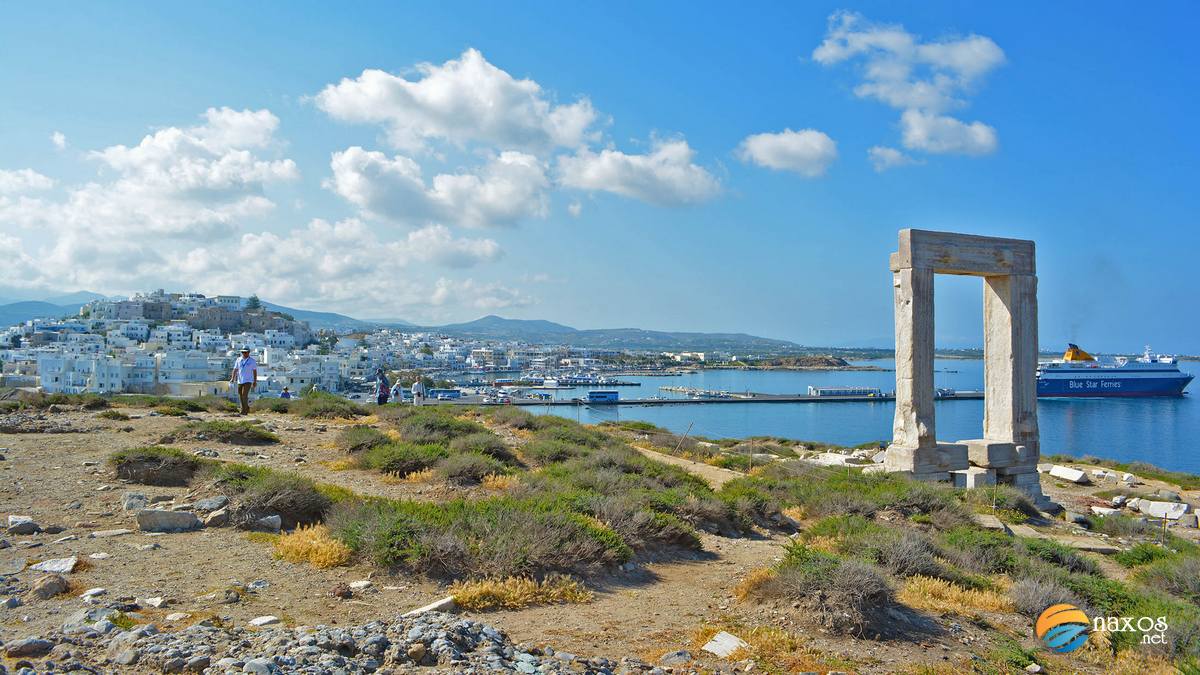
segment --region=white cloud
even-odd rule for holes
[[[894,148],[883,146],[874,146],[868,149],[868,157],[876,172],[882,172],[893,168],[924,163]]]
[[[56,131],[51,134],[50,139],[52,143],[57,150],[64,150],[67,145],[67,140],[65,135],[61,131]]]
[[[478,239],[454,238],[449,229],[442,225],[430,225],[408,234],[406,245],[407,256],[413,260],[423,262],[430,262],[447,267],[462,268],[474,266],[479,263],[498,259],[503,254],[498,243],[490,239]]]
[[[418,79],[412,80],[380,70],[365,69],[356,79],[345,78],[336,85],[329,85],[315,97],[317,105],[331,116],[342,121],[381,124],[387,128],[389,141],[397,148],[411,151],[423,148],[428,140],[437,139],[459,144],[474,141],[506,148],[542,150],[555,146],[575,147],[592,138],[590,128],[597,120],[596,112],[587,97],[570,104],[555,104],[535,80],[515,78],[487,61],[479,51],[469,48],[459,57],[439,65],[424,63],[416,65]]]
[[[837,157],[837,143],[823,132],[811,128],[793,132],[790,128],[778,133],[762,133],[749,136],[743,140],[737,151],[738,158],[771,169],[792,171],[807,177],[818,177],[824,175],[828,167]]]
[[[487,311],[492,311],[507,308],[531,305],[533,300],[520,291],[495,282],[483,283],[470,279],[455,280],[444,278],[438,279],[430,302],[436,306],[451,304]]]
[[[534,156],[515,151],[506,151],[493,158],[476,173],[441,174],[434,177],[430,186],[425,185],[420,166],[413,159],[400,155],[390,158],[382,153],[355,146],[333,154],[331,162],[333,177],[327,184],[330,188],[370,216],[401,223],[447,222],[467,227],[481,227],[512,224],[526,217],[540,217],[546,214],[549,183],[544,165]]]
[[[908,109],[901,116],[902,142],[906,148],[933,153],[952,153],[972,155],[988,154],[995,151],[997,144],[995,128],[978,121],[967,124],[952,117],[936,115]]]
[[[572,200],[567,208],[569,214],[573,217],[578,218],[581,214],[583,208],[581,202],[577,200]]]
[[[966,105],[966,97],[976,89],[985,76],[1005,62],[1004,51],[988,37],[978,35],[923,41],[900,26],[872,24],[856,13],[840,12],[830,16],[826,39],[812,52],[813,60],[827,66],[854,60],[862,60],[862,82],[854,90],[859,97],[872,98],[903,111],[901,122],[905,147],[930,153],[987,154],[997,147],[995,129],[981,122],[965,123],[945,113]]]
[[[54,180],[31,169],[6,170],[0,169],[0,195],[9,194],[17,194],[36,191],[48,190],[56,184]]]
[[[720,190],[719,181],[705,169],[693,163],[694,151],[684,139],[666,141],[656,141],[648,154],[628,154],[612,149],[605,149],[597,153],[585,148],[578,151],[572,156],[559,156],[558,163],[561,184],[569,187],[594,191],[606,191],[659,205],[676,205],[700,202],[715,196]]]

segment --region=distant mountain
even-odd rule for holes
[[[471,322],[429,327],[424,329],[450,335],[495,340],[516,340],[535,343],[567,344],[582,347],[621,349],[753,352],[795,351],[799,346],[792,342],[736,333],[665,332],[632,328],[579,330],[565,325],[543,320],[516,320],[490,315]]]
[[[62,305],[38,301],[24,301],[0,305],[0,327],[6,327],[34,319],[52,319],[70,315],[77,315],[83,303],[78,303]]]
[[[40,300],[47,303],[62,305],[85,304],[93,300],[99,300],[110,299],[110,296],[106,296],[101,294],[89,291],[76,291],[76,292],[58,295],[42,298]]]
[[[379,327],[395,327],[399,328],[412,327],[413,324],[401,321],[389,321],[391,322],[361,320],[338,313],[313,311],[293,308],[268,302],[262,300],[262,305],[269,310],[285,313],[298,320],[307,322],[312,330],[347,330],[352,331],[369,330]]]

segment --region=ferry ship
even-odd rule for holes
[[[1190,373],[1180,372],[1175,356],[1152,354],[1148,345],[1142,357],[1132,360],[1126,357],[1108,357],[1098,360],[1074,344],[1069,344],[1062,358],[1040,363],[1037,372],[1037,394],[1041,397],[1150,397],[1181,396],[1193,377]]]

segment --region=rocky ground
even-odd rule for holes
[[[696,636],[707,626],[773,626],[798,633],[821,662],[860,672],[893,672],[900,664],[965,669],[994,638],[992,629],[959,618],[899,611],[890,621],[907,629],[869,639],[834,635],[806,626],[785,608],[736,602],[733,588],[752,570],[778,560],[785,536],[766,532],[746,539],[703,534],[704,552],[691,558],[633,562],[614,574],[588,582],[597,591],[594,602],[491,612],[484,615],[431,613],[405,618],[400,615],[446,595],[442,584],[420,577],[387,574],[365,563],[324,569],[274,559],[270,544],[251,534],[223,526],[176,533],[140,532],[128,494],[139,494],[155,509],[194,511],[203,491],[122,484],[104,463],[113,451],[155,443],[188,420],[127,409],[133,420],[108,420],[91,411],[65,410],[36,414],[17,413],[0,420],[0,513],[15,517],[0,543],[0,639],[9,672],[270,672],[538,672],[743,671],[754,663],[724,660],[702,651]],[[345,455],[331,444],[342,424],[267,413],[257,416],[283,439],[280,445],[247,448],[191,438],[172,445],[212,457],[295,471],[366,494],[436,500],[457,492],[443,486],[406,482],[359,470],[334,470]],[[1074,484],[1043,476],[1043,487],[1050,496],[1081,512],[1106,501],[1093,496],[1103,486]],[[661,456],[718,485],[738,473],[673,457]],[[1045,536],[1097,538],[1063,524],[1043,529]],[[990,623],[1029,633],[1019,616],[990,616]],[[57,573],[67,592],[38,592]],[[1169,488],[1151,481],[1138,487],[1147,491]],[[193,420],[224,416],[212,413],[193,413]],[[48,562],[50,572],[34,568]]]

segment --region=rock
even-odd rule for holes
[[[78,562],[77,558],[73,556],[66,558],[50,559],[31,566],[30,569],[37,571],[55,574],[66,574],[72,572],[75,568]]]
[[[1064,518],[1066,522],[1086,527],[1091,523],[1086,516],[1077,512],[1065,511],[1064,514]]]
[[[1070,482],[1083,485],[1092,483],[1086,473],[1080,470],[1060,465],[1055,465],[1050,469],[1049,474],[1053,477]]]
[[[126,529],[114,529],[112,530],[106,530],[94,531],[87,536],[90,538],[108,538],[132,534],[134,530]]]
[[[749,647],[748,643],[736,636],[725,631],[720,631],[702,647],[702,650],[713,654],[724,659],[740,649],[744,649]]]
[[[178,612],[167,615],[165,618],[166,621],[171,622],[177,622],[182,621],[188,619],[191,615],[187,613],[181,612]]]
[[[1177,520],[1187,513],[1190,507],[1187,503],[1166,502],[1154,501],[1143,499],[1138,501],[1137,510],[1144,514],[1156,518],[1164,518],[1170,520]]]
[[[361,591],[371,587],[372,586],[372,582],[368,580],[361,580],[353,582],[349,583],[349,588],[354,591]]]
[[[194,505],[194,510],[205,513],[219,510],[225,507],[229,501],[227,497],[222,495],[201,499],[196,501]]]
[[[185,663],[184,670],[188,672],[202,673],[210,666],[210,657],[202,655],[192,657]]]
[[[1129,485],[1135,485],[1139,482],[1137,478],[1133,474],[1129,473],[1124,473],[1122,476],[1121,481]]]
[[[268,581],[260,579],[261,580],[256,580],[246,584],[246,590],[253,592],[257,592],[264,590],[271,585]]]
[[[260,616],[250,620],[249,625],[257,627],[272,625],[280,623],[280,619],[278,617],[271,615],[267,615],[263,616]]]
[[[254,523],[254,529],[274,533],[280,533],[282,522],[280,515],[271,515],[257,519]]]
[[[336,598],[343,599],[350,599],[353,595],[350,586],[344,583],[337,583],[331,590],[331,595]]]
[[[89,554],[89,559],[103,560],[111,557],[110,554],[102,552],[96,552],[98,553]]]
[[[1128,495],[1116,495],[1111,499],[1111,504],[1114,508],[1118,508],[1126,504],[1128,500]]]
[[[1181,502],[1182,498],[1180,494],[1174,491],[1164,489],[1160,489],[1154,494],[1159,498],[1166,501],[1177,502]]]
[[[34,583],[30,591],[30,595],[42,599],[48,599],[66,592],[68,589],[69,584],[63,577],[57,574],[49,574],[38,578]]]
[[[8,519],[9,524],[6,532],[10,535],[31,535],[41,531],[41,527],[29,517],[10,515]]]
[[[1029,663],[1024,669],[1028,674],[1035,675],[1043,671],[1043,667],[1036,663]]]
[[[35,637],[30,637],[24,639],[8,642],[5,646],[5,650],[6,656],[13,658],[18,657],[35,657],[42,656],[49,653],[55,645],[48,640]]]
[[[1197,528],[1199,524],[1197,514],[1193,513],[1183,514],[1178,520],[1176,524],[1180,527],[1189,528]]]
[[[52,542],[52,544],[56,544],[79,540],[78,539],[78,536],[72,534],[57,539]]]
[[[137,649],[127,649],[120,652],[113,661],[119,665],[133,665],[137,663],[141,655]]]
[[[663,655],[659,660],[659,665],[664,666],[684,665],[691,662],[693,658],[692,654],[686,650],[677,650]]]
[[[221,508],[208,513],[203,520],[204,527],[222,527],[228,525],[230,518],[228,508]]]
[[[3,607],[5,609],[12,609],[21,606],[21,600],[15,596],[11,596],[0,602],[0,607]]]
[[[145,509],[137,513],[137,523],[140,530],[144,532],[176,532],[187,531],[200,528],[201,523],[195,514],[191,512],[181,512],[153,509]]]
[[[85,590],[79,597],[85,601],[85,602],[97,597],[107,594],[107,590],[105,588],[98,587]]]
[[[151,597],[149,598],[145,598],[138,601],[140,604],[155,608],[160,608],[169,603],[164,597]]]
[[[276,668],[275,664],[270,659],[264,658],[252,659],[246,662],[242,669],[242,673],[254,673],[260,675],[270,675],[275,672]]]
[[[830,452],[823,452],[818,455],[812,460],[819,464],[830,466],[839,466],[865,464],[871,463],[871,460],[864,458]]]
[[[148,504],[148,499],[144,494],[131,492],[123,494],[122,501],[122,509],[125,511],[139,511],[145,509]]]
[[[415,662],[420,662],[426,653],[426,647],[424,643],[417,642],[410,645],[406,651],[406,655]]]
[[[1090,509],[1092,513],[1098,516],[1105,517],[1119,513],[1120,509],[1097,506],[1091,506]]]

